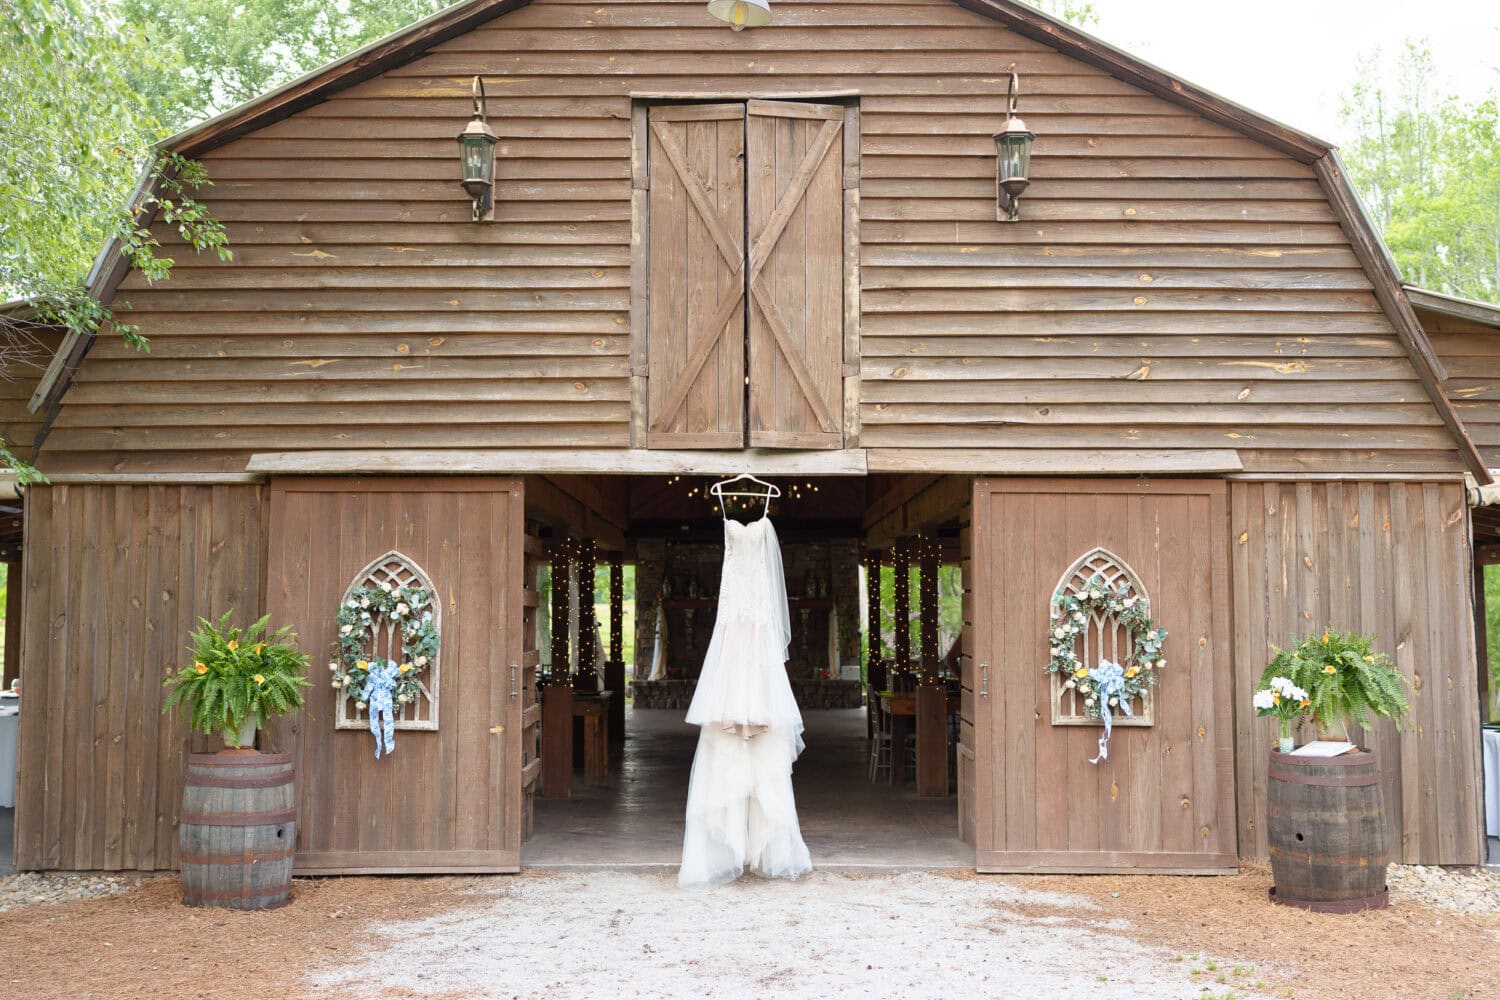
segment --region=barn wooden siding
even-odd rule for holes
[[[1419,309],[1418,314],[1437,354],[1447,369],[1449,377],[1445,385],[1446,392],[1489,468],[1500,467],[1500,329],[1473,321]]]
[[[732,35],[694,0],[655,2],[539,0],[307,110],[209,152],[210,204],[227,225],[237,258],[228,265],[185,251],[165,225],[154,230],[179,263],[170,282],[151,288],[132,275],[119,296],[154,347],[148,358],[104,337],[82,367],[48,444],[52,469],[240,469],[255,450],[555,447],[626,448],[630,434],[631,98],[859,96],[860,445],[874,449],[943,448],[1238,448],[1249,469],[1457,470],[1456,452],[1377,303],[1311,167],[943,0],[848,3],[778,1],[775,27]],[[458,187],[454,135],[468,117],[471,74],[485,73],[499,146],[496,222],[476,226]],[[1022,112],[1039,136],[1020,225],[993,220],[993,142],[1012,65],[1022,74]]]
[[[1372,634],[1416,687],[1410,725],[1399,733],[1388,721],[1373,727],[1371,745],[1380,760],[1393,861],[1427,864],[1476,864],[1482,857],[1475,663],[1467,509],[1460,483],[1236,482],[1231,485],[1232,574],[1235,605],[1236,780],[1242,857],[1265,858],[1266,768],[1275,725],[1250,711],[1251,695],[1274,645],[1284,646],[1329,627]]]
[[[181,778],[190,741],[185,719],[162,713],[164,675],[184,663],[189,632],[198,618],[235,610],[237,623],[259,616],[264,586],[266,489],[256,485],[61,485],[27,491],[23,683],[27,710],[22,713],[15,863],[19,869],[155,869],[175,867]]]

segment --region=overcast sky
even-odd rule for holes
[[[1234,5],[1217,0],[1092,0],[1101,20],[1085,30],[1182,78],[1278,120],[1338,144],[1347,139],[1338,117],[1340,98],[1355,80],[1358,59],[1378,48],[1394,54],[1407,37],[1426,37],[1442,78],[1442,89],[1472,102],[1500,88],[1500,0],[1266,0]]]

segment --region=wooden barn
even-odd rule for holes
[[[748,472],[777,483],[794,633],[789,669],[810,730],[796,785],[814,863],[936,862],[981,870],[1223,872],[1266,854],[1263,821],[1271,728],[1249,705],[1271,647],[1331,626],[1374,634],[1415,685],[1413,726],[1364,734],[1380,758],[1394,861],[1469,865],[1481,860],[1480,731],[1469,492],[1500,459],[1496,325],[1402,284],[1328,145],[1212,95],[1012,0],[775,0],[771,25],[733,32],[695,0],[468,0],[166,143],[206,164],[235,260],[193,256],[160,220],[144,220],[178,261],[168,282],[151,286],[105,249],[91,280],[152,343],[147,356],[110,337],[69,336],[4,435],[35,435],[50,485],[25,490],[16,866],[25,869],[173,868],[186,726],[161,712],[163,671],[179,665],[191,623],[229,610],[296,626],[319,674],[305,710],[262,737],[297,758],[300,872],[514,871],[526,864],[675,861],[691,742],[676,725],[713,621],[722,530],[703,489],[718,476]],[[377,761],[365,723],[321,674],[349,588],[397,578],[430,584],[441,612],[442,657],[398,729],[396,753]],[[1160,681],[1093,765],[1099,728],[1045,670],[1052,601],[1098,574],[1133,586],[1168,633]],[[458,136],[475,116],[474,78],[495,143],[490,203],[461,187]],[[1014,99],[1034,141],[1026,190],[1003,206],[996,141]],[[611,608],[598,616],[590,595],[597,567],[610,567]],[[961,622],[939,622],[939,586],[961,588]],[[883,764],[866,742],[885,724],[904,734]],[[622,617],[626,568],[635,567],[631,632]]]

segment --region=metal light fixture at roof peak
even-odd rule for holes
[[[997,221],[1019,221],[1019,199],[1029,184],[1029,163],[1033,142],[1036,136],[1017,115],[1019,83],[1018,73],[1011,71],[1008,91],[1008,117],[1001,131],[994,135],[997,151],[996,182],[996,201]]]
[[[747,27],[759,27],[769,24],[772,18],[769,0],[708,0],[707,9],[711,15],[730,24],[733,30],[738,32]]]
[[[492,217],[495,164],[494,148],[499,139],[487,122],[487,100],[481,76],[475,75],[472,82],[473,116],[464,129],[457,137],[461,158],[461,184],[473,201],[473,221],[483,221]]]

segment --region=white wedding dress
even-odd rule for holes
[[[735,880],[748,868],[767,877],[797,878],[813,868],[799,828],[791,780],[793,762],[803,749],[803,722],[784,668],[791,631],[779,540],[768,516],[746,524],[725,518],[725,547],[717,617],[701,674],[686,719],[701,729],[690,780],[679,886],[700,890]]]

